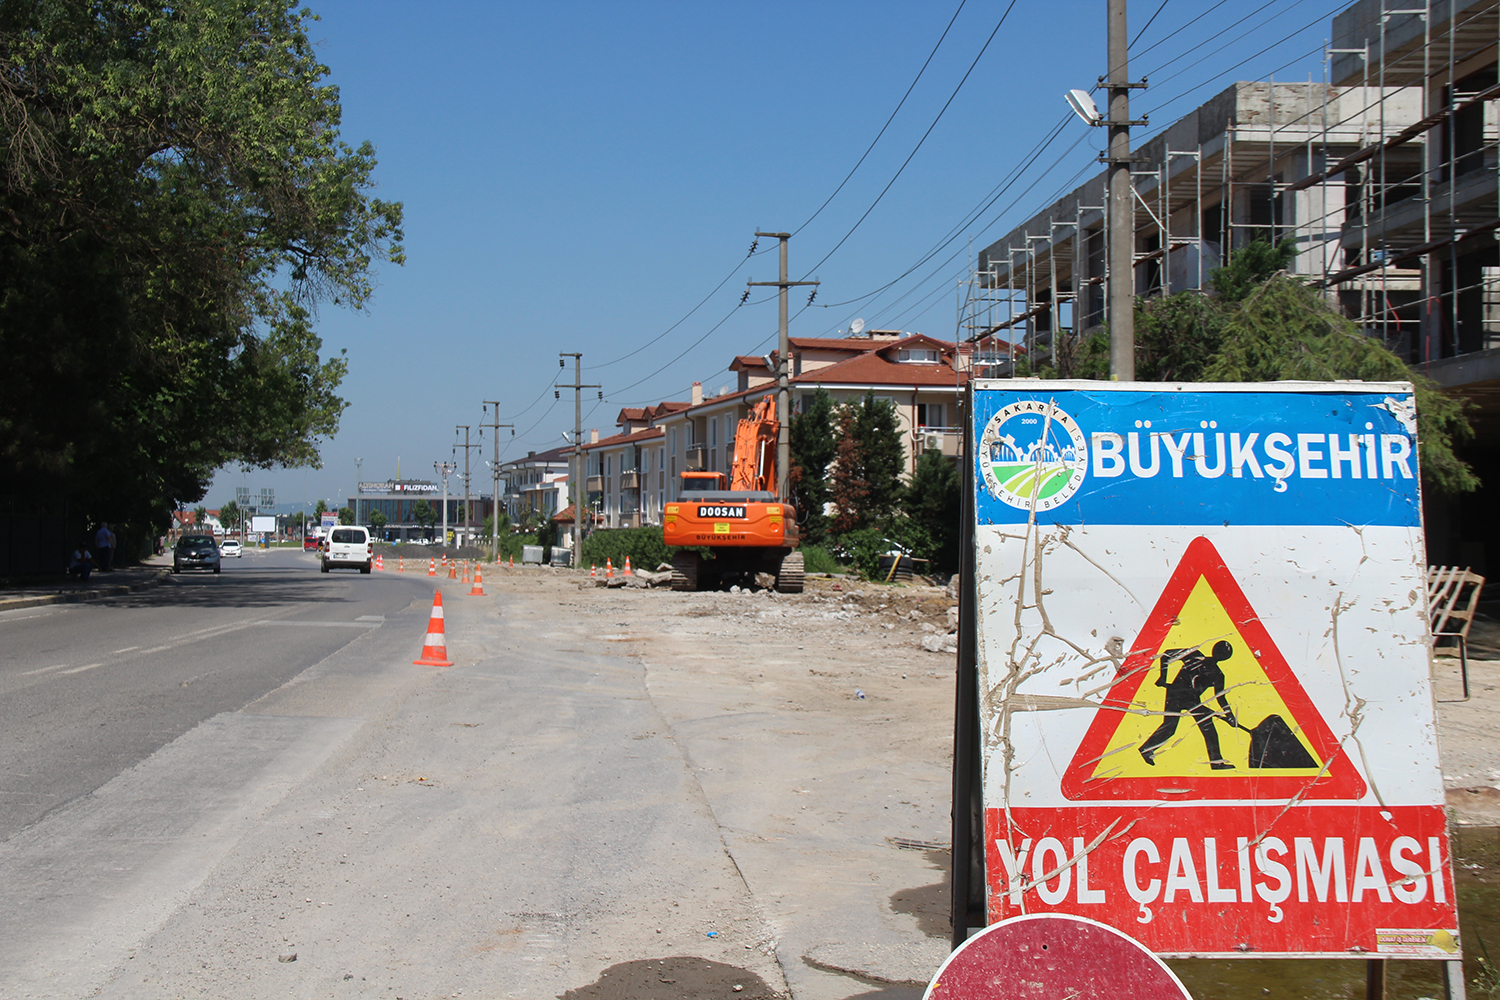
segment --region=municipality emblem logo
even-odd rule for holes
[[[1083,484],[1087,467],[1087,446],[1085,436],[1071,416],[1050,402],[1039,400],[1015,401],[994,414],[986,425],[980,443],[980,468],[993,498],[1019,509],[1046,512],[1068,501]]]

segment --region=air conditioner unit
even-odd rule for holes
[[[934,450],[941,451],[942,447],[942,436],[937,434],[926,434],[924,440],[924,450]]]

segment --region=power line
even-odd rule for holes
[[[836,188],[811,216],[791,232],[796,235],[816,218],[840,192],[867,158],[903,106],[948,34],[967,0],[961,0],[958,7],[914,79],[883,126],[854,166]]]
[[[943,116],[975,68],[1015,5],[1016,0],[1012,0],[1009,4],[976,57],[922,137],[890,180],[871,204],[838,243],[804,275],[815,273],[852,235],[880,202],[904,171]]]

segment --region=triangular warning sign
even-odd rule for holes
[[[1364,797],[1366,786],[1210,541],[1202,536],[1193,540],[1167,583],[1061,780],[1062,794],[1072,800],[1179,800],[1354,799]]]

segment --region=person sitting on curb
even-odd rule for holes
[[[92,554],[84,545],[80,544],[76,547],[71,556],[67,570],[70,576],[75,576],[82,582],[86,583],[94,567]]]

